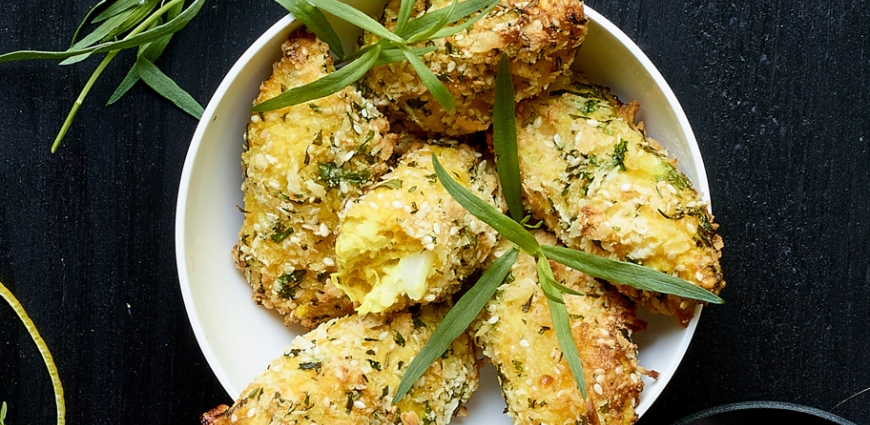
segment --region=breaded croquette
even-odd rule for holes
[[[438,49],[421,57],[423,61],[445,85],[456,100],[456,108],[447,112],[431,95],[408,62],[400,62],[372,69],[361,84],[378,104],[400,117],[415,123],[426,131],[456,136],[485,130],[490,127],[496,74],[502,54],[508,54],[518,101],[538,94],[571,66],[578,48],[585,37],[587,26],[582,0],[549,0],[545,1],[501,0],[490,13],[473,24],[469,29],[452,36],[421,43],[416,47],[433,46]],[[411,18],[451,5],[451,0],[417,0]],[[381,20],[390,31],[395,28],[400,0],[392,0],[387,5]],[[375,44],[379,38],[367,32],[363,38],[363,45]]]
[[[247,145],[242,157],[245,178],[242,188],[245,193],[245,219],[239,234],[240,241],[234,252],[237,264],[253,287],[255,300],[285,315],[285,323],[298,322],[310,328],[323,321],[352,312],[352,302],[330,282],[330,274],[335,272],[334,231],[338,226],[338,212],[346,200],[360,196],[367,186],[387,170],[386,160],[390,157],[395,137],[387,134],[389,123],[355,88],[348,87],[335,94],[299,105],[252,115],[246,136]],[[283,56],[275,65],[272,76],[262,84],[255,105],[294,87],[316,80],[334,70],[327,46],[306,30],[296,30],[282,46]]]
[[[564,285],[580,292],[583,296],[563,295],[570,317],[572,334],[578,348],[587,384],[587,397],[584,401],[562,352],[551,317],[547,298],[538,283],[534,258],[521,253],[511,271],[510,277],[500,288],[473,325],[476,341],[488,359],[496,366],[508,413],[516,424],[572,425],[577,424],[632,424],[637,418],[634,409],[643,386],[642,375],[656,375],[638,366],[637,347],[630,339],[632,332],[643,329],[645,324],[636,318],[634,304],[626,299],[613,288],[579,272],[571,270],[555,262],[550,262],[556,279]],[[551,233],[538,232],[539,241],[552,244],[555,240]]]
[[[445,354],[436,361],[396,405],[390,403],[407,367],[423,346],[446,312],[446,306],[429,305],[414,313],[406,312],[384,315],[349,316],[328,321],[307,334],[296,338],[280,357],[272,361],[268,368],[249,385],[231,407],[221,406],[203,415],[202,424],[221,425],[227,424],[254,425],[326,424],[332,425],[399,424],[407,425],[430,424],[444,425],[463,409],[463,404],[478,386],[479,374],[474,346],[467,332],[455,340]]]
[[[517,109],[517,132],[521,175],[526,203],[535,217],[544,221],[568,247],[641,265],[677,276],[717,295],[725,285],[719,262],[723,245],[707,206],[661,145],[645,136],[634,122],[639,103],[621,104],[604,89],[590,85],[578,79],[546,94],[520,103]],[[637,301],[649,304],[654,311],[674,315],[685,325],[693,315],[696,301],[619,286],[622,292]]]
[[[374,189],[352,202],[341,213],[336,248],[338,271],[333,277],[334,284],[346,292],[358,306],[357,313],[394,311],[416,304],[424,304],[443,300],[460,289],[462,280],[476,271],[487,257],[497,240],[497,232],[469,213],[451,197],[437,180],[431,158],[433,153],[461,184],[497,208],[503,208],[494,164],[469,146],[452,141],[443,140],[409,145],[394,170],[384,176]]]

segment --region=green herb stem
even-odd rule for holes
[[[51,147],[51,153],[55,153],[63,140],[85,99],[96,82],[106,68],[122,49],[110,50],[94,71],[74,103],[55,139]],[[177,5],[184,2],[186,0],[172,0],[153,13],[128,33],[122,41],[128,40],[138,35],[149,28],[155,22]]]
[[[68,115],[54,141],[51,147],[51,153],[55,153],[68,131],[73,121],[89,92],[99,77],[109,64],[120,51],[113,51],[108,53],[94,71],[74,103]]]

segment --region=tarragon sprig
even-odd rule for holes
[[[613,260],[566,248],[540,244],[526,228],[527,217],[523,217],[517,156],[516,132],[507,130],[515,127],[515,107],[513,86],[498,81],[510,77],[507,61],[503,57],[497,77],[494,118],[494,142],[500,181],[512,218],[505,215],[455,181],[443,167],[436,156],[432,156],[433,165],[438,179],[450,195],[470,213],[495,229],[500,235],[513,243],[516,247],[498,259],[448,313],[406,371],[392,403],[401,399],[436,358],[443,354],[453,340],[446,341],[444,335],[458,335],[465,331],[490,298],[502,282],[514,261],[518,250],[535,257],[539,283],[547,299],[551,316],[563,354],[583,398],[587,397],[586,384],[581,361],[570,327],[569,315],[562,294],[577,295],[576,291],[561,284],[554,277],[549,260],[555,261],[594,277],[640,289],[718,304],[724,303],[720,297],[677,277],[631,263]],[[461,306],[460,312],[454,313]]]
[[[75,101],[52,145],[51,151],[55,152],[64,138],[84,101],[98,79],[120,51],[134,47],[138,50],[134,65],[108,102],[109,105],[117,101],[140,79],[162,96],[166,98],[187,113],[199,120],[203,112],[202,106],[153,64],[160,57],[173,34],[186,26],[199,12],[206,0],[195,0],[185,9],[185,0],[117,0],[106,6],[107,0],[100,0],[87,14],[73,35],[70,48],[64,51],[47,51],[21,50],[0,55],[0,63],[22,60],[41,59],[61,60],[60,65],[69,65],[81,62],[96,54],[106,54],[94,71]],[[93,31],[79,40],[79,35],[87,25],[98,25]]]
[[[499,0],[453,0],[450,5],[427,13],[414,19],[410,19],[415,0],[401,0],[395,31],[390,31],[379,22],[362,12],[337,0],[275,0],[300,21],[321,40],[328,44],[332,53],[339,59],[339,71],[302,86],[293,88],[253,107],[252,112],[263,112],[295,105],[338,92],[361,78],[373,67],[407,60],[430,93],[447,111],[455,108],[455,99],[446,87],[419,57],[435,50],[435,47],[415,48],[410,46],[450,36],[467,29],[488,13],[498,4]],[[339,37],[327,19],[325,13],[331,14],[381,38],[376,44],[359,49],[356,53],[346,55]]]

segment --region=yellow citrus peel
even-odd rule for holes
[[[7,287],[0,282],[0,294],[10,305],[21,320],[37,347],[49,372],[52,382],[56,403],[58,425],[65,425],[65,405],[63,391],[58,372],[52,356],[45,342],[40,335],[35,325],[26,312],[24,308]]]

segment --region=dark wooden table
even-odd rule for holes
[[[649,55],[677,94],[694,128],[705,159],[716,217],[726,244],[722,261],[728,283],[725,305],[707,309],[679,371],[640,424],[666,424],[693,412],[720,404],[752,400],[788,401],[825,409],[860,424],[870,424],[870,391],[835,406],[870,385],[870,115],[870,4],[865,0],[810,2],[759,0],[737,2],[638,0],[611,2],[589,0],[589,4],[622,28]],[[94,60],[68,68],[40,61],[0,65],[0,280],[18,295],[54,353],[66,389],[69,424],[197,423],[199,413],[230,400],[204,360],[186,318],[175,270],[174,217],[179,178],[196,122],[140,84],[115,106],[103,106],[131,63],[131,54],[121,54],[92,91],[58,154],[49,154],[49,146],[75,97],[96,65]],[[254,39],[284,14],[272,0],[210,0],[196,19],[175,38],[158,65],[204,105],[228,69]],[[54,403],[47,374],[29,337],[8,307],[0,304],[0,399],[9,402],[8,425],[53,423]],[[0,11],[0,52],[26,48],[62,49],[93,1],[41,1],[4,3]]]

